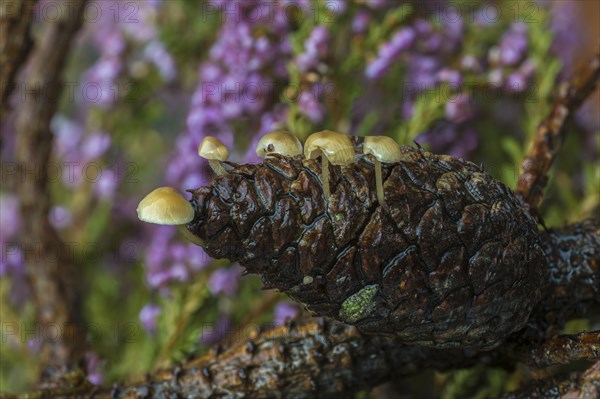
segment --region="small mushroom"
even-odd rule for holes
[[[138,205],[137,210],[138,218],[142,221],[155,224],[168,225],[177,225],[180,232],[190,241],[198,245],[202,245],[202,241],[187,230],[185,225],[194,219],[195,212],[191,204],[181,194],[171,187],[161,187],[156,189],[144,197]]]
[[[382,175],[382,168],[381,163],[392,163],[399,162],[402,158],[401,147],[392,138],[385,136],[368,136],[364,138],[363,149],[363,153],[366,155],[372,155],[375,160],[376,191],[379,204],[384,207],[386,207],[384,195]]]
[[[283,131],[278,130],[265,134],[259,141],[256,148],[256,153],[259,157],[264,158],[268,157],[271,154],[277,154],[290,157],[302,154],[302,145],[299,139],[294,135]]]
[[[217,176],[225,175],[227,172],[220,163],[228,159],[229,153],[227,148],[218,138],[207,136],[201,142],[198,148],[198,153],[200,157],[207,159],[212,169]]]
[[[321,167],[322,171],[322,177],[323,190],[326,198],[330,196],[329,179],[329,163],[336,165],[343,166],[353,162],[355,155],[354,145],[348,136],[343,134],[327,130],[311,134],[307,139],[304,148],[304,154],[307,159],[314,159],[321,155],[322,163]]]

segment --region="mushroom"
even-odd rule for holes
[[[329,180],[329,164],[344,166],[353,162],[355,155],[354,145],[348,136],[343,134],[327,130],[311,134],[307,139],[304,148],[304,154],[307,159],[313,159],[321,155],[322,163],[321,167],[322,171],[322,181],[324,194],[327,199],[330,195]]]
[[[137,210],[138,218],[142,221],[155,224],[166,225],[177,225],[180,232],[189,240],[198,245],[202,245],[202,241],[188,231],[185,225],[194,219],[195,212],[191,204],[186,200],[184,196],[171,187],[161,187],[156,189],[144,197],[138,205]]]
[[[259,157],[264,158],[268,157],[271,154],[277,154],[291,157],[302,154],[302,145],[299,139],[295,135],[279,130],[278,130],[265,134],[259,141],[256,148],[256,153]]]
[[[200,157],[207,159],[214,173],[219,176],[227,174],[227,172],[220,163],[222,161],[226,161],[229,155],[229,152],[227,148],[218,138],[207,136],[201,142],[198,148],[198,153]]]
[[[392,138],[385,136],[368,136],[364,138],[363,149],[363,153],[366,155],[372,155],[375,160],[375,168],[376,188],[377,198],[380,205],[386,207],[384,195],[382,175],[382,168],[381,163],[392,163],[399,162],[402,158],[401,147]]]

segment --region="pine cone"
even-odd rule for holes
[[[491,349],[525,324],[534,305],[539,301],[545,282],[546,259],[540,245],[535,221],[510,189],[472,163],[410,147],[402,147],[404,161],[383,166],[386,207],[376,200],[374,166],[365,158],[345,167],[330,167],[331,195],[326,201],[322,191],[320,161],[277,156],[266,159],[262,164],[237,166],[227,175],[216,177],[212,185],[192,191],[195,219],[186,227],[203,241],[209,256],[237,261],[250,272],[261,274],[265,287],[279,289],[317,313],[357,326],[362,332],[396,336],[406,343],[442,348],[453,347]]]

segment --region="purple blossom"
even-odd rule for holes
[[[301,73],[302,72],[306,72],[317,67],[318,64],[328,56],[328,45],[330,37],[327,29],[323,26],[319,25],[313,29],[304,44],[304,52],[298,55],[295,61]]]
[[[170,53],[166,49],[162,43],[156,40],[153,40],[147,44],[143,51],[146,58],[156,66],[161,76],[165,81],[170,82],[174,80],[177,74],[177,73],[174,61]]]
[[[461,87],[463,83],[463,78],[462,74],[458,71],[447,68],[442,68],[438,73],[438,78],[440,82],[448,83],[450,85],[455,88]]]
[[[215,324],[208,324],[206,323],[202,325],[202,330],[199,338],[201,343],[207,345],[213,345],[221,341],[224,337],[228,335],[231,329],[232,324],[231,319],[228,315],[224,314],[220,314]]]
[[[111,143],[111,138],[109,134],[102,132],[96,132],[84,137],[80,150],[80,153],[83,161],[91,161],[102,157],[105,153],[110,147]]]
[[[72,217],[71,212],[68,208],[61,206],[55,206],[50,210],[49,219],[51,224],[57,229],[62,229],[70,225],[72,221]]]
[[[93,188],[95,195],[100,199],[106,200],[114,197],[118,188],[119,183],[118,179],[118,175],[112,170],[106,169],[102,169],[100,174],[97,179],[94,183]]]
[[[157,317],[161,314],[162,310],[159,306],[151,303],[147,303],[140,311],[139,318],[145,330],[152,334],[156,333],[157,323]]]
[[[276,325],[280,325],[284,323],[288,319],[294,319],[298,315],[300,311],[298,307],[294,304],[287,302],[280,302],[275,306],[274,313],[274,322]]]
[[[499,60],[502,65],[512,66],[517,64],[522,60],[526,53],[528,48],[527,27],[523,22],[516,22],[511,27],[502,37],[499,48]]]
[[[352,31],[356,34],[360,34],[366,32],[368,28],[371,21],[371,16],[367,11],[363,10],[359,10],[353,18],[352,25]]]
[[[393,34],[390,40],[379,47],[378,55],[367,67],[365,74],[368,79],[379,79],[385,74],[394,61],[399,57],[401,53],[409,49],[412,45],[416,36],[415,31],[411,28],[406,27],[401,29]]]
[[[0,197],[0,241],[2,242],[12,239],[18,231],[20,224],[20,206],[18,198],[14,195],[10,194],[2,194]]]
[[[446,118],[451,121],[457,123],[461,123],[472,117],[474,114],[474,108],[470,98],[467,94],[463,93],[459,93],[455,98],[449,99],[445,106],[445,110]]]
[[[100,364],[101,362],[99,356],[94,352],[89,351],[85,355],[85,365],[87,378],[89,382],[95,385],[101,385],[104,379],[103,375],[100,369]]]
[[[319,123],[325,118],[326,110],[325,106],[321,103],[315,98],[315,93],[307,92],[305,91],[300,94],[298,102],[298,108],[301,113],[314,123]]]
[[[217,295],[223,293],[229,296],[233,296],[236,294],[242,268],[238,265],[227,268],[220,268],[213,273],[208,282],[208,287],[213,295]]]
[[[76,122],[71,120],[60,114],[58,114],[51,120],[51,129],[56,138],[55,143],[57,155],[62,158],[78,149],[80,143],[83,136],[83,127]]]
[[[528,84],[526,77],[521,73],[517,71],[512,73],[507,76],[505,83],[505,88],[510,92],[517,93],[521,93],[527,88]]]

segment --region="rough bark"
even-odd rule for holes
[[[25,258],[26,270],[36,309],[36,320],[39,331],[55,331],[57,335],[41,334],[42,344],[40,360],[42,374],[41,379],[44,384],[51,385],[71,367],[77,366],[81,362],[83,351],[83,335],[80,326],[80,296],[76,288],[80,283],[72,258],[49,221],[48,214],[51,204],[47,174],[47,167],[53,143],[53,136],[50,130],[50,121],[57,107],[61,87],[60,78],[73,37],[82,23],[84,1],[79,2],[65,1],[60,9],[73,11],[59,15],[57,20],[48,23],[39,43],[35,47],[24,83],[28,98],[18,105],[16,127],[18,135],[16,157],[18,165],[17,188],[21,206],[22,232],[22,247]]]
[[[392,338],[364,335],[354,328],[334,321],[319,318],[299,320],[277,328],[260,332],[227,345],[225,349],[214,349],[204,356],[193,358],[181,365],[149,375],[145,380],[137,383],[116,385],[110,388],[100,388],[85,384],[83,376],[72,378],[73,386],[60,391],[48,390],[35,393],[33,397],[136,398],[163,398],[171,395],[222,398],[313,398],[318,391],[320,397],[339,397],[363,389],[367,389],[397,377],[415,374],[426,368],[444,370],[482,364],[511,368],[519,361],[536,368],[585,360],[594,360],[600,356],[600,333],[596,332],[567,336],[553,336],[546,338],[543,328],[553,321],[562,325],[569,317],[584,316],[592,303],[600,303],[595,280],[583,277],[586,273],[550,281],[548,290],[560,295],[548,295],[536,310],[536,316],[545,320],[543,325],[533,321],[524,329],[512,335],[504,344],[492,351],[478,353],[461,349],[436,349],[402,345]],[[565,267],[575,270],[598,270],[598,252],[586,250],[590,248],[590,239],[598,240],[598,227],[590,222],[586,222],[548,233],[548,240],[561,242],[568,240],[569,248],[563,248],[561,257],[549,256],[551,270],[559,270]],[[533,388],[525,388],[513,398],[525,397]],[[551,317],[560,307],[571,309],[561,313],[560,318]],[[578,301],[582,301],[586,306],[579,306]],[[559,380],[549,379],[549,384]],[[567,389],[574,385],[562,385]]]
[[[548,179],[547,175],[558,153],[567,121],[573,115],[584,100],[593,92],[600,77],[600,54],[597,54],[590,62],[586,70],[576,75],[572,82],[560,85],[558,98],[555,102],[550,113],[539,125],[532,143],[522,164],[522,171],[516,186],[515,192],[523,198],[532,212],[536,211],[543,195],[543,190],[547,183]]]
[[[0,6],[0,120],[6,116],[8,109],[8,99],[11,92],[15,87],[15,82],[18,72],[28,56],[32,47],[33,42],[30,36],[30,28],[34,15],[33,10],[38,0],[3,0]]]
[[[546,326],[553,326],[554,331],[560,329],[569,318],[582,317],[596,306],[600,305],[600,222],[589,220],[583,222],[572,224],[560,229],[552,229],[543,233],[541,241],[542,247],[548,259],[548,285],[542,300],[534,311],[532,318],[541,324],[537,328],[543,331]]]
[[[600,361],[594,364],[583,373],[569,376],[552,376],[543,380],[533,383],[526,387],[515,392],[504,395],[503,399],[596,399],[600,397]]]

